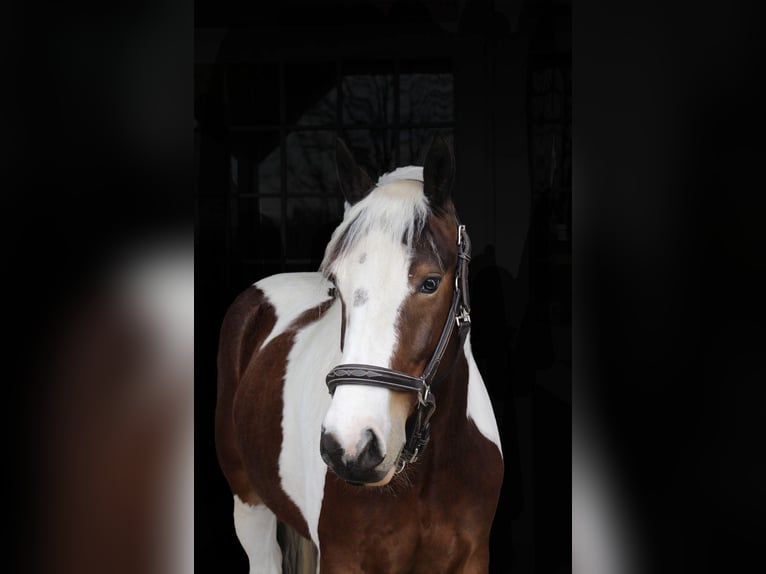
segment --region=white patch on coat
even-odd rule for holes
[[[283,392],[282,445],[279,460],[279,472],[282,488],[298,507],[306,521],[313,542],[319,548],[318,525],[324,490],[324,482],[327,468],[320,455],[321,426],[331,400],[325,380],[326,375],[340,360],[341,303],[337,300],[320,320],[310,324],[296,333],[293,348],[289,351]],[[315,279],[307,277],[303,280],[316,284]]]
[[[276,537],[277,531],[277,520],[275,515],[263,504],[253,506],[245,503],[236,495],[234,495],[234,521],[235,531],[240,542],[248,557],[251,573],[266,574],[282,574],[282,553]]]
[[[301,314],[308,309],[318,305],[329,298],[327,290],[333,286],[318,272],[305,272],[303,273],[286,273],[270,276],[259,281],[254,285],[262,291],[271,305],[275,308],[277,320],[275,326],[262,344],[263,349],[274,337],[281,333]]]
[[[464,351],[468,362],[469,376],[466,416],[473,420],[478,430],[489,440],[496,444],[502,456],[502,450],[498,428],[491,401],[482,377],[473,357],[469,335],[466,339],[464,346]]]
[[[341,303],[336,301],[317,322],[311,323],[296,333],[293,347],[288,354],[283,394],[282,442],[278,466],[282,489],[296,505],[307,524],[312,541],[319,548],[318,525],[324,489],[324,481],[327,468],[320,455],[321,424],[330,403],[330,397],[324,377],[340,360]],[[278,320],[263,345],[285,331],[301,314],[327,300],[330,283],[318,272],[281,274],[265,278],[255,284],[274,308]]]

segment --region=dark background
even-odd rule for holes
[[[713,572],[757,569],[763,562],[764,515],[764,335],[764,118],[762,6],[756,2],[613,3],[578,1],[572,11],[572,426],[567,441],[583,427],[595,428],[604,461],[625,500],[617,517],[630,527],[637,572]],[[13,335],[6,384],[8,449],[22,464],[8,468],[12,506],[18,513],[16,536],[23,540],[46,515],[28,509],[42,485],[55,489],[55,476],[38,477],[24,463],[36,458],[39,396],[48,390],[29,374],[63,314],[88,295],[89,279],[106,265],[117,246],[155,231],[190,223],[201,193],[195,168],[193,129],[197,27],[227,27],[235,9],[222,2],[207,22],[188,4],[167,0],[150,3],[71,3],[64,9],[45,2],[9,3],[1,40],[7,65],[3,92],[2,167],[4,206],[4,244],[9,252],[5,276],[7,330]],[[236,290],[235,283],[215,284],[226,264],[201,251],[197,260],[198,456],[195,545],[200,571],[219,570],[237,551],[231,538],[228,502],[210,460],[210,351],[226,295]],[[534,563],[541,573],[549,563],[567,563],[571,554],[554,534],[571,522],[571,503],[554,497],[547,511],[556,521],[549,538],[535,536],[530,555],[550,553],[552,558]],[[485,246],[493,242],[500,256],[502,230],[464,201]],[[498,66],[509,97],[521,75]],[[525,27],[498,2],[513,37]],[[31,542],[15,546],[23,559],[46,550]],[[523,513],[546,511],[527,502],[539,498],[524,488]],[[553,490],[564,488],[569,469],[548,479]],[[253,3],[252,12],[272,19],[276,8]],[[458,134],[455,143],[463,163],[468,149]],[[519,473],[530,472],[525,464],[519,435]],[[487,168],[460,172],[486,179]],[[511,107],[494,106],[481,111],[505,113]],[[563,440],[555,428],[542,440]],[[505,503],[506,517],[514,521],[513,504]],[[515,169],[513,174],[530,182],[530,173]],[[544,454],[544,444],[532,443],[533,452]],[[512,546],[524,540],[512,530]],[[206,245],[199,224],[197,245]],[[568,466],[569,450],[558,461]],[[575,522],[574,537],[584,526]]]
[[[492,572],[560,572],[570,569],[571,519],[571,199],[572,195],[571,98],[571,11],[568,3],[445,1],[283,2],[270,6],[198,1],[196,5],[195,106],[198,185],[196,198],[197,338],[196,374],[197,490],[208,494],[197,501],[196,546],[199,565],[245,567],[244,554],[236,540],[231,517],[232,497],[215,459],[213,435],[217,333],[225,310],[240,290],[275,271],[317,270],[330,234],[342,217],[342,200],[335,180],[334,141],[337,134],[346,140],[361,163],[376,177],[400,165],[421,165],[433,134],[442,133],[454,144],[457,167],[455,205],[472,238],[474,258],[470,268],[474,352],[492,398],[503,442],[505,481],[492,533],[491,566]]]

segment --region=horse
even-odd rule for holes
[[[373,181],[339,138],[336,143],[336,168],[345,208],[343,220],[333,232],[318,271],[275,274],[258,281],[239,294],[227,310],[219,333],[216,438],[217,459],[234,496],[234,530],[248,557],[251,572],[282,572],[282,557],[276,526],[284,524],[312,544],[315,571],[353,573],[448,572],[487,573],[489,565],[489,537],[503,478],[502,448],[491,401],[471,351],[468,281],[470,242],[466,228],[458,219],[452,196],[456,165],[451,147],[439,134],[432,141],[422,166],[399,167]]]

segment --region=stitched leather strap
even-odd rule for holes
[[[424,392],[426,385],[423,379],[390,369],[370,365],[356,364],[346,364],[337,366],[328,373],[326,380],[330,394],[333,395],[338,384],[356,384],[388,387],[397,390]]]

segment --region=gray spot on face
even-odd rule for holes
[[[364,253],[360,256],[359,261],[359,263],[362,264],[366,261],[367,255],[368,254]]]
[[[359,307],[363,305],[367,302],[368,298],[368,292],[364,289],[360,288],[355,290],[353,296],[353,307]]]

